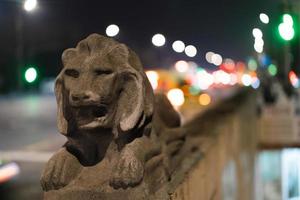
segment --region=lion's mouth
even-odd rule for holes
[[[76,119],[78,126],[79,127],[83,128],[85,127],[89,127],[94,128],[104,123],[104,121],[108,112],[107,106],[101,105],[99,106],[82,106],[74,108],[75,112]]]

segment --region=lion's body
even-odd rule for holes
[[[59,189],[64,187],[77,177],[84,168],[99,165],[104,160],[108,160],[108,165],[112,166],[109,176],[110,185],[115,188],[125,188],[139,184],[143,178],[145,164],[154,157],[168,158],[167,154],[168,144],[168,134],[172,128],[180,126],[180,118],[178,114],[172,107],[165,96],[157,95],[154,101],[153,90],[143,71],[142,66],[136,54],[124,45],[113,40],[96,34],[93,34],[78,44],[76,48],[66,50],[62,57],[64,67],[57,79],[55,88],[58,106],[58,130],[67,137],[68,141],[63,148],[50,159],[44,172],[41,180],[44,191]],[[182,136],[176,137],[180,140]]]

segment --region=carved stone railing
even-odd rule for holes
[[[136,54],[126,46],[108,38],[94,34],[78,43],[76,48],[66,50],[63,55],[63,61],[64,67],[57,79],[55,88],[58,106],[58,130],[67,137],[68,141],[48,162],[42,175],[41,182],[44,192],[44,199],[82,200],[109,199],[135,200],[150,199],[156,200],[179,199],[238,199],[249,200],[253,199],[253,176],[256,145],[256,114],[254,94],[249,90],[240,89],[230,97],[206,110],[181,126],[179,116],[172,107],[164,95],[154,95],[151,87],[143,71],[142,66]]]

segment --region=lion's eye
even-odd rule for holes
[[[68,76],[75,78],[78,78],[79,76],[79,72],[77,70],[71,69],[67,69],[67,71],[66,69],[64,73]]]
[[[98,75],[107,75],[112,73],[112,71],[110,70],[97,69],[96,71],[95,69],[95,74]]]

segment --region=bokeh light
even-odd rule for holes
[[[288,41],[292,39],[293,39],[294,35],[295,35],[295,31],[294,30],[291,26],[286,23],[281,23],[278,28],[279,32],[279,33],[283,39]]]
[[[183,91],[178,88],[174,88],[176,89],[172,89],[168,91],[167,96],[167,97],[172,105],[175,107],[177,107],[183,105],[184,101],[185,101],[184,96],[184,95]]]
[[[179,40],[175,41],[174,41],[172,45],[173,50],[178,53],[180,53],[184,51],[185,50],[185,46],[184,42],[183,42]]]
[[[157,34],[156,34],[152,37],[152,41],[153,45],[154,45],[158,47],[160,47],[164,45],[166,41],[165,36],[159,33]]]
[[[233,85],[237,84],[238,80],[238,76],[236,74],[232,73],[230,75],[230,83],[228,84]]]
[[[277,73],[277,69],[276,65],[272,64],[271,63],[268,67],[268,71],[271,76],[275,76]]]
[[[213,75],[212,75],[208,73],[204,70],[199,70],[196,75],[197,79],[197,85],[201,90],[205,90],[209,88],[214,82],[214,78]]]
[[[230,74],[229,74],[222,70],[218,70],[214,72],[213,73],[214,79],[214,83],[217,84],[222,84],[226,85],[230,83],[231,81],[231,79]]]
[[[235,67],[235,64],[233,60],[229,58],[226,58],[224,61],[223,66],[222,64],[222,69],[230,72],[233,71],[234,71]]]
[[[262,12],[259,16],[260,19],[262,23],[267,24],[269,23],[269,18],[267,14],[263,13]]]
[[[34,10],[36,8],[37,4],[37,0],[26,0],[24,3],[24,9],[29,12]]]
[[[284,14],[283,17],[283,22],[288,25],[291,26],[293,26],[293,19],[291,15],[289,14]]]
[[[262,38],[263,34],[261,30],[258,28],[254,28],[252,31],[252,33],[255,39],[256,38]]]
[[[214,53],[210,51],[206,53],[205,57],[208,63],[212,63],[212,57],[214,54]]]
[[[289,79],[291,83],[294,88],[299,88],[300,84],[299,79],[295,72],[294,71],[290,71],[288,77],[289,75]]]
[[[254,43],[254,48],[257,53],[262,53],[263,51],[263,46],[262,46],[255,44]]]
[[[197,51],[196,47],[192,45],[187,45],[189,46],[186,46],[185,50],[185,54],[189,57],[195,57],[197,53]]]
[[[212,63],[217,66],[221,65],[223,60],[221,55],[217,54],[213,54],[211,58]]]
[[[255,59],[251,58],[248,60],[247,66],[248,64],[248,69],[252,71],[255,71],[257,68],[257,63]]]
[[[37,77],[37,72],[35,68],[31,67],[27,69],[25,73],[25,80],[29,83],[31,83],[35,81]]]
[[[243,74],[241,80],[243,85],[246,86],[250,86],[252,82],[252,77],[248,74]]]
[[[148,78],[151,85],[154,91],[155,90],[156,90],[158,86],[158,82],[159,76],[157,72],[155,71],[146,71],[147,78]]]
[[[186,61],[180,60],[181,61],[177,61],[174,66],[177,71],[183,73],[188,71],[189,65]]]
[[[109,25],[106,29],[106,35],[110,37],[112,37],[116,36],[119,32],[119,27],[117,25],[113,24]]]
[[[253,77],[252,79],[252,83],[251,84],[252,88],[256,89],[259,88],[260,84],[260,80],[256,77]]]
[[[205,93],[204,93],[200,95],[198,100],[200,105],[201,105],[205,106],[210,104],[211,103],[211,99],[210,95],[209,95]]]

